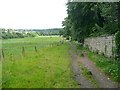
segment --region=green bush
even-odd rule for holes
[[[118,80],[120,83],[120,31],[118,31],[115,35],[115,40],[116,50],[116,54],[115,58],[118,62],[117,61],[118,69]]]
[[[115,59],[120,61],[120,31],[118,31],[115,35],[115,40],[116,50],[116,54]]]

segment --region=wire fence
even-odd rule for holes
[[[52,47],[57,46],[63,44],[63,42],[58,42],[60,43],[56,42],[58,43],[53,43],[45,45],[32,45],[22,46],[10,48],[11,47],[3,47],[1,50],[1,57],[4,59],[8,58],[7,59],[9,58],[16,57],[25,57],[26,55],[26,53],[40,53],[38,52],[43,51],[41,50],[48,47]]]

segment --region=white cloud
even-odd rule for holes
[[[0,0],[0,28],[29,28],[27,29],[32,28],[48,28],[61,27],[61,23],[67,15],[66,12],[66,7],[65,5],[67,0]]]

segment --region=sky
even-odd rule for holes
[[[0,0],[0,28],[4,28],[9,29],[7,28],[16,29],[40,29],[57,28],[61,28],[62,26],[62,24],[61,24],[65,17],[67,17],[66,6],[67,0]]]

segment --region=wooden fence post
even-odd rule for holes
[[[37,52],[37,47],[35,45],[35,52]]]
[[[4,53],[3,48],[1,53],[2,55],[3,60],[4,58]]]
[[[25,49],[26,48],[22,47],[22,55],[25,56]]]

